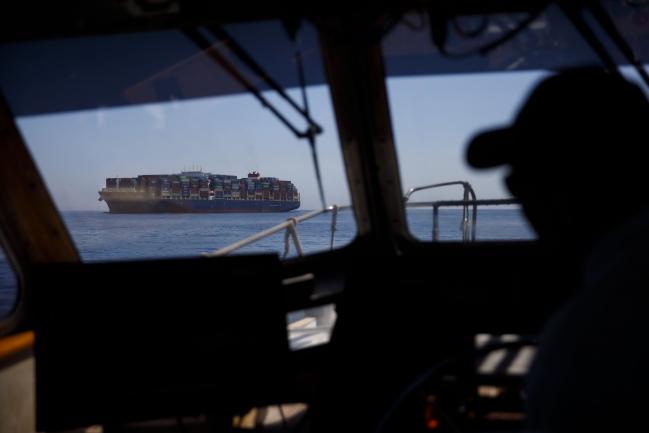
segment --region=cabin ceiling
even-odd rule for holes
[[[572,66],[598,63],[596,56],[556,6],[550,6],[532,22],[531,26],[511,41],[485,54],[476,53],[477,49],[505,34],[545,2],[489,1],[424,2],[381,2],[365,7],[308,2],[289,8],[263,2],[229,3],[211,2],[122,0],[89,2],[52,2],[45,6],[27,3],[14,13],[2,15],[0,29],[0,88],[15,116],[22,116],[163,102],[243,93],[247,90],[183,33],[182,28],[198,28],[215,47],[260,91],[268,90],[270,86],[230,52],[223,42],[207,31],[208,26],[222,26],[282,88],[298,87],[299,81],[294,59],[296,46],[286,29],[307,18],[299,33],[299,49],[303,54],[307,85],[326,84],[317,28],[336,31],[335,22],[372,19],[379,22],[377,37],[383,37],[383,55],[387,77],[534,70],[551,70]],[[614,20],[640,59],[649,59],[649,9],[642,7],[632,7],[622,0],[604,2]],[[468,27],[480,25],[480,19],[487,17],[485,31],[479,37],[459,38],[449,32],[448,51],[468,55],[444,56],[431,40],[429,12],[467,19]],[[612,49],[616,62],[623,64],[625,60]]]
[[[447,12],[461,14],[475,14],[530,10],[548,1],[534,0],[524,2],[513,0],[424,0],[361,2],[314,1],[296,2],[241,1],[235,2],[180,0],[96,0],[91,2],[80,0],[66,0],[53,2],[13,2],[10,13],[4,13],[0,19],[0,41],[11,41],[139,31],[146,31],[220,23],[282,19],[339,17],[344,16],[379,16],[387,14],[398,14],[408,10],[427,7],[431,4],[441,5]]]

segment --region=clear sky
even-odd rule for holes
[[[479,198],[502,198],[510,196],[503,184],[504,169],[477,171],[467,166],[464,159],[466,146],[472,135],[484,129],[502,125],[512,121],[518,108],[533,85],[547,73],[543,72],[511,72],[505,73],[446,75],[438,76],[388,79],[388,87],[396,145],[398,153],[403,191],[416,186],[456,180],[466,180],[470,182]],[[443,190],[433,190],[417,193],[413,200],[461,199],[461,187],[449,187]]]
[[[320,207],[317,188],[308,145],[295,137],[251,96],[245,95],[197,99],[165,103],[18,118],[18,124],[58,206],[63,210],[105,210],[105,204],[97,201],[97,192],[104,184],[106,177],[132,177],[142,174],[174,173],[198,164],[206,171],[244,176],[251,170],[257,170],[263,175],[292,180],[301,192],[303,210]],[[452,180],[469,180],[481,198],[495,198],[508,196],[502,184],[502,171],[476,172],[467,167],[463,158],[466,143],[470,136],[480,129],[510,121],[533,83],[543,76],[541,72],[446,75],[428,77],[390,78],[387,83],[394,130],[404,191],[413,186]],[[308,88],[313,116],[325,129],[317,141],[327,199],[330,204],[349,204],[349,196],[329,93],[326,85]],[[420,194],[416,199],[433,199],[460,198],[460,190],[450,189]],[[292,93],[299,101],[299,94],[293,89]],[[271,92],[268,97],[279,103]]]

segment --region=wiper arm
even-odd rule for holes
[[[302,131],[287,119],[235,66],[219,52],[209,40],[196,28],[187,28],[182,31],[190,39],[214,61],[218,64],[237,81],[260,102],[262,106],[270,110],[277,119],[282,123],[298,138],[303,139],[308,139],[312,138],[314,134],[318,134],[322,132],[322,128],[310,117],[308,113],[297,104],[242,48],[233,39],[228,36],[228,45],[238,57],[256,73],[262,79],[297,111],[301,114],[308,124],[307,130]],[[214,33],[215,29],[210,29],[217,38],[219,33]],[[221,29],[223,35],[228,35]]]
[[[636,70],[647,86],[649,86],[649,77],[639,58],[635,54],[630,46],[615,25],[609,14],[606,11],[603,5],[596,1],[594,1],[589,4],[589,8],[594,17],[600,25],[627,60]]]
[[[593,49],[604,65],[605,69],[610,73],[614,75],[621,76],[616,63],[603,44],[597,37],[595,33],[589,26],[582,14],[584,5],[574,3],[570,1],[562,1],[557,4],[584,39],[589,46]]]
[[[262,79],[268,86],[274,90],[285,100],[299,113],[301,114],[306,121],[313,129],[314,133],[318,134],[322,132],[322,128],[310,116],[308,106],[300,107],[297,102],[291,98],[279,84],[274,80],[268,74],[241,45],[220,26],[212,26],[207,28],[215,37],[225,43],[237,57]],[[303,85],[303,75],[300,78],[300,84]]]
[[[604,7],[598,0],[583,0],[580,2],[574,2],[574,0],[565,0],[558,3],[562,10],[575,26],[582,36],[600,58],[607,70],[612,74],[621,75],[613,58],[606,50],[603,43],[599,40],[594,32],[588,25],[583,16],[584,9],[590,11],[592,15],[607,35],[626,59],[635,69],[642,79],[645,84],[649,86],[649,77],[641,62],[637,57],[630,46],[617,28]]]

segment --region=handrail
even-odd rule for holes
[[[476,197],[468,182],[448,182],[448,183],[425,186],[411,189],[404,199],[407,207],[419,208],[424,207],[433,207],[433,241],[439,241],[439,209],[443,207],[451,207],[462,206],[464,211],[461,226],[464,241],[476,241],[477,206],[494,206],[520,204],[519,199],[474,199],[429,201],[417,202],[408,202],[407,200],[412,193],[430,187],[443,186],[461,184],[467,184],[464,196],[470,195]],[[351,208],[350,205],[341,206],[333,205],[323,209],[311,211],[295,217],[290,217],[283,222],[225,247],[202,255],[206,257],[213,257],[224,256],[267,237],[285,230],[283,258],[287,257],[290,251],[291,239],[298,255],[303,257],[304,253],[297,230],[297,225],[302,222],[326,213],[332,213],[330,247],[333,251],[335,243],[335,234],[337,227],[337,219],[338,211]],[[471,236],[469,238],[469,220],[467,215],[469,207],[473,207],[472,218]]]
[[[285,221],[270,228],[243,239],[228,246],[208,253],[203,253],[202,256],[207,257],[214,257],[223,256],[283,230],[286,230],[285,239],[284,258],[288,255],[290,245],[289,240],[292,239],[299,257],[304,254],[300,242],[296,227],[300,223],[325,213],[332,212],[332,231],[330,245],[331,250],[334,246],[334,233],[336,228],[337,214],[339,210],[343,210],[352,207],[348,205],[344,206],[333,205],[319,210],[311,211],[296,217],[290,217]]]
[[[477,199],[472,186],[467,181],[453,181],[411,188],[404,197],[406,207],[433,207],[433,241],[439,241],[439,208],[444,207],[462,206],[463,214],[461,226],[464,241],[476,241],[477,210],[478,206],[491,206],[520,204],[518,199]],[[290,251],[291,240],[298,256],[303,256],[304,252],[296,229],[298,224],[326,213],[332,213],[330,241],[330,249],[334,249],[338,210],[351,209],[350,205],[341,206],[333,205],[319,210],[314,210],[295,217],[290,217],[285,221],[227,246],[201,255],[208,257],[224,256],[267,237],[285,230],[283,258],[287,257]],[[413,193],[418,191],[452,185],[462,185],[464,190],[463,200],[448,200],[417,202],[408,202]],[[472,208],[471,216],[472,222],[469,226],[469,208]]]
[[[468,181],[452,181],[448,182],[445,182],[415,187],[408,190],[404,197],[404,202],[407,203],[412,195],[416,192],[429,189],[455,185],[461,185],[463,188],[463,201],[462,205],[463,209],[463,214],[461,226],[463,233],[463,241],[466,242],[470,240],[474,242],[476,238],[477,212],[477,204],[475,204],[477,197],[473,188]],[[438,207],[433,206],[433,212],[434,230],[433,239],[436,240],[435,235],[435,222],[438,221]],[[472,205],[472,222],[470,226],[468,220],[470,203]],[[469,239],[469,228],[471,228],[471,234]],[[469,201],[470,197],[473,201]],[[437,231],[437,237],[439,234],[437,229]]]
[[[444,207],[453,207],[466,205],[489,206],[505,205],[520,204],[520,200],[513,198],[507,199],[490,199],[468,200],[469,201],[461,200],[446,200],[423,202],[412,202],[407,204],[408,207],[429,207],[433,206]]]
[[[446,182],[427,185],[416,187],[410,188],[404,196],[404,201],[407,202],[414,193],[423,190],[430,189],[447,186],[458,185],[462,185],[465,191],[469,190],[474,200],[476,199],[475,193],[472,187],[469,182],[465,181],[449,181],[451,182]]]
[[[513,198],[508,199],[492,199],[470,200],[445,200],[429,202],[415,202],[407,203],[407,206],[414,207],[433,207],[433,241],[439,241],[439,207],[449,207],[462,206],[465,210],[470,204],[474,208],[473,217],[473,223],[471,241],[476,241],[476,232],[477,214],[475,210],[479,206],[494,206],[505,205],[520,204],[520,200]],[[462,222],[463,236],[463,241],[467,242],[468,232],[467,226],[468,221],[465,217]]]

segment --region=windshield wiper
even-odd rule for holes
[[[594,31],[590,28],[583,15],[584,10],[589,11],[607,35],[626,59],[635,69],[642,79],[645,84],[649,86],[649,77],[641,62],[635,54],[630,46],[617,28],[604,7],[596,0],[584,0],[580,2],[568,1],[564,1],[557,2],[565,14],[570,20],[585,40],[600,58],[606,69],[612,74],[621,75],[613,58],[606,50],[605,46],[597,37]]]
[[[259,101],[263,107],[269,109],[298,139],[310,139],[313,135],[322,133],[322,127],[310,117],[309,113],[302,108],[256,63],[252,57],[222,29],[216,28],[209,29],[218,39],[225,38],[225,42],[235,55],[263,80],[268,86],[274,90],[284,99],[304,118],[308,125],[306,130],[302,131],[297,127],[268,100],[228,59],[224,57],[214,45],[197,28],[187,28],[182,31],[189,38],[215,62],[219,65]]]

